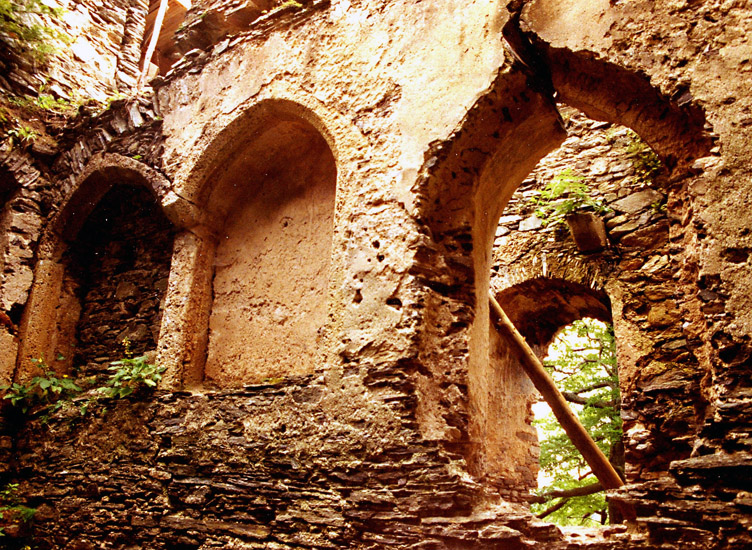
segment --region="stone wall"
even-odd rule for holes
[[[154,83],[156,95],[124,100],[98,116],[83,115],[61,136],[51,164],[51,212],[68,220],[88,195],[79,193],[94,172],[99,184],[116,175],[149,173],[165,214],[178,226],[158,347],[166,373],[163,393],[95,404],[82,420],[76,406],[63,408],[43,427],[41,419],[7,416],[0,451],[13,457],[5,477],[22,482],[22,496],[40,510],[30,532],[40,547],[249,548],[744,548],[749,545],[747,480],[749,471],[747,253],[750,221],[744,208],[749,170],[744,158],[750,100],[745,91],[751,11],[739,3],[532,1],[510,15],[491,0],[433,2],[342,0],[269,11],[231,38],[224,27]],[[218,196],[233,200],[222,180],[241,145],[260,142],[281,116],[305,121],[326,143],[337,172],[320,357],[300,360],[306,378],[279,376],[269,384],[217,392],[201,388],[211,306],[215,248],[225,219]],[[522,504],[534,474],[535,446],[529,435],[529,388],[490,329],[486,295],[491,275],[500,294],[543,276],[594,289],[585,305],[611,308],[619,345],[630,484],[614,495],[637,510],[636,525],[568,535],[535,520]],[[611,248],[582,258],[562,232],[539,226],[524,198],[564,166],[583,170],[614,210],[608,219]],[[572,137],[519,191],[525,196],[503,208],[537,161],[565,138],[553,95],[593,117],[631,126],[663,157],[668,172],[652,187],[633,181],[631,161],[623,156],[628,134],[572,113],[566,118]],[[52,246],[69,226],[52,220],[45,229],[31,294],[22,317],[21,344],[28,347],[45,332],[32,327],[50,275],[60,271]],[[113,172],[99,166],[104,152],[121,154]],[[547,297],[554,302],[574,289],[563,284]],[[201,25],[200,13],[193,13],[187,28]],[[212,3],[220,20],[226,3]]]
[[[494,495],[462,474],[462,456],[445,452],[440,443],[427,441],[417,434],[409,400],[393,399],[385,403],[378,391],[362,391],[370,375],[354,371],[337,380],[310,377],[230,391],[188,395],[179,393],[110,403],[101,401],[84,419],[73,406],[45,427],[31,421],[18,436],[14,464],[25,480],[23,492],[38,509],[33,536],[39,548],[95,548],[104,543],[113,547],[174,548],[406,548],[522,550],[529,547],[569,549],[557,528],[535,520],[521,505],[477,506]],[[599,548],[634,548],[617,528],[610,544],[602,542]]]
[[[3,75],[0,79],[0,89],[17,94],[35,95],[42,90],[59,98],[77,102],[92,99],[103,102],[119,93],[129,92],[135,85],[139,70],[140,48],[148,4],[147,0],[123,0],[105,3],[88,0],[67,0],[54,5],[65,9],[60,17],[44,16],[39,19],[44,25],[64,33],[62,40],[52,41],[55,51],[44,63],[34,63],[6,52],[0,58]]]
[[[81,314],[75,326],[75,342],[61,342],[67,349],[58,351],[63,355],[70,354],[73,369],[83,375],[102,374],[111,361],[125,357],[123,339],[128,338],[130,351],[136,355],[156,350],[172,251],[173,230],[147,189],[125,185],[115,185],[102,199],[84,224],[66,259],[72,294],[79,300]]]

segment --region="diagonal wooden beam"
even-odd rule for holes
[[[137,84],[137,91],[139,91],[143,88],[148,72],[149,66],[158,42],[162,24],[168,5],[168,0],[160,0],[160,2],[151,37],[144,58],[144,63]]]
[[[623,482],[619,475],[569,407],[564,397],[542,364],[493,296],[489,294],[489,300],[492,314],[497,320],[497,329],[508,336],[508,340],[516,347],[516,354],[529,378],[551,408],[559,423],[588,464],[604,489],[614,489],[622,486]]]

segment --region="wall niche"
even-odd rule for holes
[[[249,132],[230,156],[229,162],[217,169],[209,205],[215,219],[220,219],[212,288],[213,300],[209,322],[209,339],[205,375],[206,385],[226,387],[313,372],[320,349],[321,329],[326,325],[329,272],[337,171],[334,157],[324,137],[308,122],[294,115],[278,113],[253,132]]]
[[[158,203],[145,187],[129,185],[114,185],[102,198],[89,216],[64,258],[66,270],[63,286],[63,303],[70,303],[70,311],[80,308],[80,316],[72,315],[67,323],[63,319],[61,328],[68,333],[75,332],[75,338],[68,337],[63,340],[75,342],[72,352],[73,366],[87,374],[101,373],[111,361],[123,357],[125,350],[122,340],[129,339],[131,352],[137,355],[156,349],[161,319],[164,294],[167,286],[174,234],[172,226],[162,213]]]

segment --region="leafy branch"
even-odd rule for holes
[[[619,388],[617,372],[614,335],[611,326],[592,319],[582,319],[561,331],[549,348],[549,355],[545,362],[547,369],[593,439],[618,470],[623,469]],[[540,445],[540,467],[549,483],[532,498],[534,512],[540,517],[549,517],[552,521],[564,525],[584,525],[605,522],[608,517],[608,507],[604,495],[586,463],[550,412],[549,414],[535,421],[542,433]]]
[[[535,212],[536,216],[542,219],[545,225],[563,222],[566,216],[580,210],[590,209],[602,213],[608,211],[603,201],[592,197],[590,188],[584,177],[567,168],[560,173],[544,187],[539,196],[530,199],[533,204],[537,206]]]

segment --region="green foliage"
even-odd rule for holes
[[[584,319],[575,322],[560,333],[551,345],[545,366],[591,436],[603,452],[620,469],[622,428],[620,414],[620,401],[614,337],[612,326],[592,319]],[[547,415],[535,422],[543,433],[540,445],[540,467],[552,484],[538,491],[543,496],[553,491],[564,491],[592,484],[596,481],[587,464],[549,410]],[[564,506],[549,515],[548,519],[561,525],[585,525],[604,522],[607,516],[605,496],[601,493],[569,498]],[[560,500],[549,497],[545,503],[533,505],[533,511],[540,514]],[[594,520],[593,515],[600,516],[600,521]]]
[[[6,135],[11,143],[16,143],[20,145],[25,145],[34,141],[40,135],[34,130],[24,125],[20,125],[6,131]]]
[[[626,147],[626,153],[630,158],[638,180],[639,182],[650,183],[659,175],[663,168],[663,166],[658,156],[635,132],[628,131],[629,142]]]
[[[99,388],[99,392],[110,398],[122,398],[131,394],[140,387],[145,386],[151,388],[155,388],[162,377],[165,368],[148,362],[147,356],[132,357],[129,341],[126,337],[123,341],[126,358],[117,361],[113,361],[108,369],[113,373],[107,382],[105,387]]]
[[[6,393],[3,397],[24,414],[38,406],[44,406],[42,420],[46,421],[49,414],[59,409],[74,396],[84,390],[66,375],[59,376],[50,369],[42,358],[31,360],[42,372],[42,376],[36,376],[27,384],[13,383],[0,389]],[[101,397],[117,399],[130,395],[140,388],[155,388],[162,377],[165,368],[149,363],[146,356],[133,357],[130,348],[130,343],[126,337],[124,341],[126,358],[112,362],[108,370],[112,372],[104,386],[96,389],[92,396],[75,399],[75,403],[82,417],[87,413],[90,405]],[[96,376],[84,381],[93,384],[96,380]]]
[[[68,100],[55,97],[49,94],[44,93],[42,87],[36,97],[13,97],[9,98],[9,102],[20,107],[40,109],[46,111],[54,112],[59,114],[74,115],[79,106]]]
[[[59,18],[64,12],[63,8],[50,7],[41,0],[0,0],[0,40],[11,50],[35,62],[44,62],[48,56],[56,51],[54,41],[67,41],[68,37],[65,33],[42,24],[40,17],[45,17]]]
[[[10,483],[0,490],[0,519],[3,523],[10,524],[30,521],[37,510],[23,505],[17,493],[19,488],[18,484]],[[4,530],[0,526],[0,537],[5,536]]]
[[[567,215],[579,210],[592,209],[598,212],[604,212],[608,210],[602,201],[595,199],[591,196],[590,189],[583,176],[576,174],[572,169],[566,169],[557,175],[553,180],[549,181],[538,197],[531,199],[537,207],[535,212],[538,217],[544,220],[544,225],[562,222]]]
[[[50,369],[42,357],[31,361],[42,371],[42,376],[36,376],[27,384],[13,383],[0,389],[6,391],[4,399],[10,400],[11,404],[25,413],[35,405],[46,405],[52,410],[56,410],[62,405],[61,400],[68,398],[82,390],[76,383],[65,375],[59,376]]]
[[[107,382],[105,387],[99,388],[99,391],[109,398],[122,398],[131,394],[137,389],[142,386],[146,386],[152,388],[156,387],[161,378],[165,368],[149,363],[145,356],[127,358],[112,362],[108,370],[113,371],[112,375]]]

